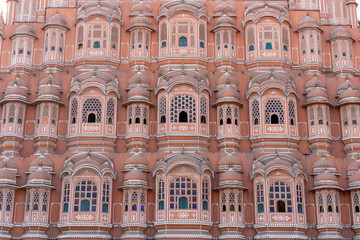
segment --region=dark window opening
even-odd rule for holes
[[[66,213],[69,211],[69,204],[67,203],[66,202],[63,206],[63,212]]]
[[[147,123],[147,119],[145,117],[143,120],[143,124],[146,125]]]
[[[235,210],[235,206],[234,205],[230,205],[230,209],[229,207],[230,212],[234,212]]]
[[[252,52],[250,51],[254,51],[254,46],[252,45],[249,46],[249,51]]]
[[[280,200],[276,203],[277,211],[278,212],[286,212],[285,202],[281,200]]]
[[[188,122],[188,116],[187,112],[183,111],[181,113],[180,111],[179,118],[179,122]]]
[[[291,119],[290,121],[290,125],[294,126],[295,124],[294,123],[294,119]]]
[[[188,209],[188,198],[184,197],[180,197],[179,200],[179,209]]]
[[[44,204],[42,207],[42,211],[45,212],[46,212],[47,208],[48,207]]]
[[[239,120],[235,119],[235,125],[238,125],[238,121]]]
[[[108,120],[108,124],[112,124],[112,119],[111,116]]]
[[[95,123],[96,121],[96,115],[94,113],[90,113],[88,116],[88,123]]]
[[[19,118],[17,122],[18,124],[22,124],[22,119]]]
[[[100,48],[100,42],[99,41],[95,41],[93,47],[94,48]]]
[[[261,202],[261,204],[258,204],[258,213],[264,213],[264,206]]]
[[[160,201],[159,204],[159,210],[164,210],[164,201]]]
[[[129,119],[129,125],[133,124],[132,123],[132,119],[130,117]]]
[[[79,45],[78,43],[78,48],[79,50],[83,48],[83,44],[81,42]]]
[[[13,123],[14,122],[14,118],[10,118],[9,121],[9,123]]]
[[[133,205],[132,206],[132,211],[136,211],[137,209],[137,205],[135,204]]]
[[[272,49],[272,44],[268,42],[267,44],[266,42],[266,47],[265,45],[266,50],[272,50],[273,48]]]
[[[223,125],[223,119],[220,119],[220,125]]]
[[[179,47],[187,47],[188,46],[187,39],[187,38],[183,36],[179,38]]]
[[[161,47],[164,48],[167,46],[167,42],[163,41],[165,42],[162,42]]]
[[[128,205],[125,205],[125,212],[129,211],[128,210]]]
[[[303,208],[301,204],[298,204],[297,210],[298,208],[298,213],[303,213]]]
[[[206,117],[205,116],[201,116],[201,122],[202,124],[206,124]]]
[[[279,124],[279,119],[278,115],[274,114],[272,115],[271,116],[271,124]]]
[[[254,125],[259,125],[259,119],[257,118],[255,118],[254,123]]]
[[[75,124],[76,122],[76,118],[74,116],[72,119],[72,124]]]
[[[360,212],[360,207],[359,206],[355,206],[355,212],[358,213]]]
[[[90,201],[85,199],[86,200],[82,200],[81,203],[80,211],[86,212],[90,211]]]
[[[225,212],[226,210],[226,205],[223,205],[222,207],[222,211]]]
[[[227,122],[225,123],[230,124],[232,123],[231,118],[227,118]]]
[[[135,124],[139,124],[140,122],[140,118],[138,116],[135,120]]]
[[[324,207],[322,206],[321,205],[319,211],[322,212],[324,212]]]
[[[203,211],[204,210],[208,210],[208,202],[207,201],[203,201],[202,204]]]
[[[205,48],[205,46],[204,42],[200,42],[200,48]]]
[[[328,212],[333,212],[333,209],[331,205],[329,205],[328,208]]]
[[[102,212],[104,213],[108,213],[108,204],[104,203],[103,205],[102,203]]]
[[[321,119],[318,121],[319,125],[323,125],[323,120]]]
[[[165,116],[161,116],[160,121],[160,123],[166,123],[166,117]]]
[[[37,211],[39,207],[38,208],[38,204],[34,204],[33,209],[35,211]]]

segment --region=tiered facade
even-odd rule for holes
[[[357,3],[353,0],[219,1],[161,0],[7,0],[8,9],[6,19],[0,16],[0,88],[3,93],[1,97],[0,158],[0,239],[65,239],[132,239],[360,239],[360,33],[356,13]]]

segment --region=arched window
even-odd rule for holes
[[[145,192],[142,192],[140,198],[140,204],[141,208],[140,206],[140,211],[143,212],[145,211],[146,197],[144,193]]]
[[[273,43],[268,43],[270,42],[266,43],[266,50],[272,50],[273,49],[272,44]]]
[[[113,99],[110,99],[107,103],[107,124],[113,124],[114,120],[115,112],[115,104]]]
[[[188,45],[187,38],[183,36],[179,38],[179,47],[187,47]]]
[[[355,213],[359,213],[360,211],[360,206],[359,195],[356,193],[353,198],[354,208]]]
[[[280,37],[279,28],[277,23],[274,23],[270,24],[265,24],[260,26],[258,36],[259,40],[259,44],[260,50],[279,50],[279,41]]]
[[[133,110],[131,105],[130,107],[129,105],[128,110],[128,124],[131,125],[132,123],[132,116],[133,118],[132,113],[133,111],[131,110]]]
[[[255,99],[252,103],[252,120],[254,125],[259,125],[260,123],[260,113],[259,102],[256,100]]]
[[[93,45],[93,48],[100,48],[100,42],[99,41],[95,41]]]
[[[251,46],[250,44],[249,49],[250,52],[255,50],[254,46],[252,44]]]
[[[238,196],[238,211],[241,212],[242,210],[242,193],[239,193]]]
[[[160,104],[159,110],[160,108],[160,123],[166,123],[166,99],[165,97],[161,97],[159,101],[160,102],[159,106]]]
[[[135,109],[135,124],[140,124],[141,110],[142,109],[138,106],[136,106]]]
[[[39,209],[39,203],[40,199],[39,192],[35,192],[33,198],[33,211],[38,211]]]
[[[42,202],[42,211],[45,212],[47,211],[48,198],[48,194],[45,192],[43,193]]]
[[[166,23],[162,23],[160,26],[160,36],[161,48],[165,48],[167,45],[167,25]]]
[[[291,213],[292,211],[292,201],[290,188],[288,184],[284,182],[278,181],[273,183],[272,183],[269,190],[269,198],[270,212],[287,212]]]
[[[235,210],[235,194],[231,192],[229,195],[229,202],[230,206],[229,208],[230,212],[234,212]]]
[[[165,191],[165,185],[163,180],[161,179],[158,184],[158,197],[159,203],[158,210],[164,210]]]
[[[324,212],[324,203],[322,195],[320,193],[318,200],[319,207],[319,211],[320,213]]]
[[[89,181],[82,181],[78,183],[75,187],[74,200],[74,212],[85,211],[87,211],[96,212],[97,206],[97,187],[95,183],[91,181],[87,180]]]
[[[223,125],[223,123],[224,111],[222,107],[220,107],[219,110],[219,120],[220,118],[219,124],[222,125]]]
[[[179,177],[172,181],[170,185],[170,209],[197,209],[197,189],[196,182],[190,178],[183,177]]]
[[[73,99],[71,104],[71,108],[70,119],[71,124],[75,124],[76,122],[77,117],[78,105],[78,101],[75,99]]]
[[[200,45],[199,43],[200,48],[205,48],[205,24],[200,24],[199,29],[199,37]]]
[[[138,197],[138,196],[137,192],[133,192],[132,195],[131,199],[132,209],[131,207],[132,211],[137,211]]]
[[[206,124],[207,108],[207,101],[205,97],[201,97],[200,102],[200,108],[201,122],[202,124]]]
[[[79,50],[83,49],[83,45],[84,33],[84,27],[82,26],[81,25],[78,29],[77,36],[77,40],[78,50]]]
[[[265,110],[265,123],[268,124],[284,124],[284,114],[283,105],[280,100],[273,99],[266,101]]]
[[[69,208],[70,194],[70,184],[67,180],[64,185],[63,200],[63,212],[65,213],[69,212]]]
[[[130,193],[126,192],[124,198],[124,210],[126,213],[129,209],[128,204],[129,206],[129,194]]]
[[[290,100],[288,104],[289,118],[291,127],[292,125],[293,127],[296,123],[295,118],[296,120],[295,111],[295,105],[293,101],[294,100]]]
[[[260,183],[258,183],[256,189],[256,195],[257,201],[258,213],[264,213],[264,192],[263,185]]]
[[[11,205],[13,202],[13,194],[10,192],[8,192],[6,199],[6,208],[5,210],[9,212],[11,211]]]
[[[238,125],[239,111],[239,110],[236,106],[234,109],[234,118],[235,118],[234,122],[236,126]]]
[[[103,184],[102,195],[102,211],[103,213],[107,213],[109,212],[110,196],[110,187],[108,182],[106,180]]]
[[[299,213],[303,213],[303,204],[302,189],[301,185],[298,183],[296,186],[297,203],[297,212]]]
[[[327,203],[327,211],[329,212],[333,212],[333,203],[332,196],[329,194],[328,194],[326,199]]]
[[[229,107],[227,107],[226,110],[226,122],[227,124],[231,124],[232,122],[232,109]]]
[[[222,193],[221,197],[222,211],[222,212],[226,212],[226,202],[227,204],[226,194],[224,193]]]
[[[208,210],[209,191],[209,183],[207,179],[204,179],[202,182],[202,209],[204,210]]]
[[[89,98],[88,100],[87,98],[83,105],[82,120],[83,123],[86,123],[90,121],[91,119],[91,123],[101,123],[102,113],[102,106],[100,100],[99,100],[95,98]]]
[[[183,122],[188,122],[193,123],[191,122],[196,122],[196,105],[194,97],[187,95],[176,95],[171,101],[171,105],[170,118],[171,122],[179,122],[181,113],[182,113],[182,118],[181,118]]]

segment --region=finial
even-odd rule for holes
[[[96,75],[97,67],[95,64],[93,75],[94,77]]]
[[[42,168],[42,159],[40,159],[39,166],[37,167]]]
[[[233,153],[232,152],[232,149],[231,148],[228,150],[229,154]]]
[[[228,66],[226,64],[225,71],[226,72],[228,72]]]
[[[358,152],[357,154],[357,158],[359,161],[360,157],[360,152]]]
[[[223,9],[223,13],[226,14],[226,9]]]
[[[349,74],[347,72],[345,79],[348,80],[349,80]]]
[[[268,4],[266,0],[265,1],[265,6],[269,5]]]
[[[232,168],[233,166],[232,161],[230,161],[229,164],[229,168]]]
[[[196,151],[196,153],[199,153],[199,148],[197,148]]]
[[[276,157],[278,157],[279,153],[278,154],[278,149],[276,147],[275,150]]]
[[[139,73],[141,70],[140,64],[137,69]]]
[[[19,73],[17,71],[16,77],[18,78],[19,77]]]
[[[184,143],[182,146],[181,153],[184,154]]]
[[[50,69],[49,74],[52,75],[52,70],[51,71]]]
[[[44,151],[42,147],[40,150],[41,155],[45,154],[44,153]]]
[[[182,63],[182,74],[185,75],[185,70],[184,63]]]
[[[5,15],[4,14],[3,8],[1,11],[1,16]]]
[[[48,85],[51,85],[51,75],[49,75],[48,78]]]
[[[90,156],[91,148],[90,150],[90,145],[88,145],[88,156]]]
[[[137,83],[139,86],[141,83],[141,78],[138,78]]]
[[[101,1],[102,0],[98,0],[98,5],[100,5]]]
[[[7,157],[9,157],[9,153],[7,149],[5,155]]]
[[[228,78],[226,81],[226,85],[230,85],[230,80]]]
[[[139,149],[138,151],[138,146],[136,146],[135,151],[135,153],[138,153]]]
[[[270,77],[273,77],[273,70],[274,70],[272,65],[270,72]]]
[[[4,159],[3,168],[7,168],[7,159]]]

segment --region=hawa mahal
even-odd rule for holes
[[[131,240],[154,239],[159,240],[252,239],[360,239],[360,34],[355,0],[210,0],[206,1],[184,0],[7,0],[7,15],[0,17],[0,124],[0,240],[77,240],[92,239]]]

